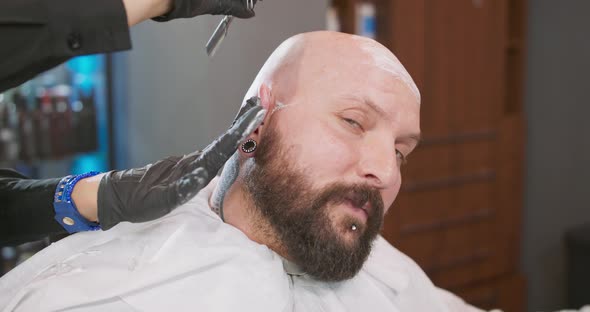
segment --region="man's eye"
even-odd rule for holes
[[[400,166],[406,164],[407,162],[406,156],[398,150],[396,150],[396,156],[398,160],[398,163]]]
[[[359,122],[358,122],[353,119],[348,118],[344,118],[342,119],[350,125],[361,130],[363,129]]]

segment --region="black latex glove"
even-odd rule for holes
[[[179,18],[191,18],[196,16],[208,14],[215,15],[231,15],[240,18],[250,18],[256,15],[253,10],[249,10],[247,6],[247,0],[173,0],[173,7],[172,11],[162,16],[154,18],[155,21],[163,22]],[[256,4],[257,0],[252,2]]]
[[[175,208],[193,198],[203,187],[207,186],[227,160],[232,156],[241,142],[258,127],[264,117],[265,112],[258,104],[258,98],[252,98],[242,108],[229,130],[222,135],[201,152],[197,152],[181,157],[169,157],[142,168],[110,172],[101,179],[98,192],[98,218],[102,229],[106,231],[122,221],[135,222],[143,222],[153,220],[166,215]]]

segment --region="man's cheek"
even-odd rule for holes
[[[336,132],[330,125],[324,125],[309,132],[310,136],[309,140],[315,142],[310,149],[311,157],[317,161],[321,167],[326,169],[331,168],[338,169],[339,173],[343,174],[345,173],[344,169],[352,163],[355,154],[358,153],[358,146],[355,146],[351,140],[343,138],[341,133]]]
[[[401,180],[400,182],[397,182],[391,192],[383,194],[382,195],[384,203],[384,212],[386,215],[392,205],[394,204],[397,197],[398,196],[401,184]]]

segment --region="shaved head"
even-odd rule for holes
[[[264,82],[271,88],[277,100],[282,103],[287,103],[301,85],[313,83],[317,79],[327,80],[340,79],[339,75],[343,73],[347,67],[351,66],[360,71],[359,65],[365,65],[385,71],[403,83],[414,95],[417,103],[420,103],[420,94],[416,85],[408,72],[395,55],[383,45],[372,39],[355,35],[328,31],[319,31],[296,35],[286,40],[272,53],[263,66],[246,94],[245,99],[258,95],[258,89]],[[351,59],[355,59],[355,63],[349,63]]]

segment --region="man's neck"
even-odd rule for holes
[[[229,189],[226,193],[223,202],[223,218],[225,222],[237,228],[247,235],[249,239],[256,242],[267,246],[278,254],[284,258],[289,259],[285,250],[279,240],[275,230],[255,206],[253,202],[242,186],[241,181],[237,180]]]

